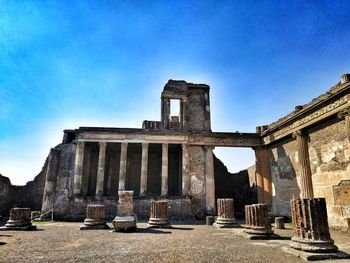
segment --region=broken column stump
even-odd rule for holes
[[[84,223],[81,227],[80,225],[80,230],[99,229],[107,229],[109,228],[106,223],[105,215],[106,213],[106,209],[104,205],[98,204],[90,204],[87,206],[86,213],[86,220],[85,218]]]
[[[151,201],[150,220],[149,218],[148,225],[150,227],[154,227],[163,228],[170,227],[169,221],[168,218],[168,205],[167,201]]]
[[[11,208],[10,213],[10,217],[5,226],[1,227],[0,226],[0,230],[36,230],[36,226],[33,226],[31,222],[31,209],[29,208]]]
[[[246,237],[250,239],[272,239],[277,237],[271,228],[271,223],[268,214],[268,205],[264,204],[255,204],[251,205],[245,205],[245,214],[246,224],[242,226],[246,229],[244,231],[247,235]]]
[[[118,195],[117,214],[113,221],[113,224],[115,231],[120,231],[124,230],[125,231],[136,230],[137,226],[136,227],[137,221],[136,216],[134,213],[133,200],[133,196],[134,192],[132,191],[118,191]]]
[[[289,247],[284,248],[283,250],[307,260],[335,259],[340,258],[347,258],[350,256],[345,253],[338,251],[338,247],[334,245],[334,241],[331,239],[329,231],[325,198],[312,198],[308,199],[296,199],[291,200],[292,223],[293,229],[293,237]]]
[[[327,216],[326,203],[324,198],[314,198],[312,199],[305,199],[291,200],[292,219],[293,233],[292,242],[290,246],[296,249],[312,252],[334,252],[338,250],[330,236]]]
[[[275,220],[275,229],[285,229],[284,220],[284,218],[282,217],[276,217]]]
[[[234,200],[231,198],[226,198],[224,199],[217,199],[217,206],[218,216],[214,224],[213,223],[214,227],[221,228],[228,228],[237,226],[236,220],[234,216]]]

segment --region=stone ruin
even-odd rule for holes
[[[113,228],[114,226],[115,231],[128,230],[136,230],[137,226],[137,219],[134,213],[133,191],[120,191],[118,192],[119,200],[118,198],[117,212],[117,216],[114,218],[113,223]]]
[[[255,203],[262,203],[267,205],[272,216],[284,216],[291,217],[290,201],[293,197],[302,199],[325,198],[328,224],[348,229],[349,219],[349,185],[350,145],[350,74],[344,74],[339,82],[326,93],[302,106],[297,106],[293,112],[271,124],[258,126],[255,133],[225,132],[212,132],[211,127],[209,85],[197,84],[171,80],[166,84],[161,95],[161,121],[145,120],[140,129],[91,127],[81,127],[71,130],[65,130],[62,143],[51,150],[43,170],[34,182],[20,188],[14,187],[4,177],[0,177],[0,209],[6,209],[6,214],[18,201],[21,207],[29,207],[36,211],[40,206],[43,213],[53,209],[55,218],[65,220],[84,220],[87,205],[97,201],[106,206],[106,218],[112,218],[117,210],[115,199],[119,191],[134,190],[134,213],[141,218],[148,218],[152,199],[161,199],[167,201],[170,208],[168,216],[181,219],[213,216],[217,213],[216,198],[234,198],[235,214],[244,215],[244,205]],[[243,178],[249,178],[249,182],[243,180],[238,189],[245,189],[245,195],[240,195],[239,191],[229,191],[225,188],[234,189],[235,183],[213,153],[214,147],[246,147],[254,149],[256,160],[255,166],[248,169]],[[171,100],[178,100],[180,107],[179,113],[174,117],[171,110]],[[253,190],[256,189],[258,200],[254,200]],[[228,187],[224,182],[230,182]]]

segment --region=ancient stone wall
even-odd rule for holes
[[[272,180],[272,205],[273,203],[272,213],[276,215],[283,215],[290,216],[290,201],[293,197],[298,198],[300,194],[300,192],[297,180],[298,169],[297,160],[297,146],[296,141],[291,138],[280,142],[271,146],[270,151],[271,174]]]
[[[209,89],[193,88],[189,88],[189,94],[188,99],[189,97],[188,108],[188,126],[189,130],[196,131],[210,131],[210,116],[209,93],[208,95]]]
[[[350,178],[350,143],[346,136],[345,121],[334,117],[323,122],[307,130],[310,162],[312,174],[312,179],[315,199],[322,197],[326,198],[329,221],[330,225],[337,226],[341,226],[345,224],[344,218],[350,217],[350,204],[344,201],[350,191],[350,186],[346,183]],[[273,191],[273,207],[272,214],[279,215],[291,216],[290,211],[290,199],[300,197],[299,161],[296,141],[290,137],[289,138],[270,145],[271,157],[271,167]]]
[[[250,187],[249,182],[249,178],[248,171],[244,170],[234,174],[228,172],[227,168],[219,159],[214,156],[214,163],[215,185],[215,191],[216,199],[221,198],[234,198],[234,208],[236,218],[244,218],[244,206],[249,204],[256,203],[257,199],[256,191],[254,186]]]
[[[47,160],[44,165],[43,170],[36,176],[34,180],[29,182],[24,186],[16,186],[11,184],[9,178],[0,175],[0,216],[8,217],[11,207],[23,207],[30,208],[34,211],[40,211],[41,209],[45,180],[45,176],[47,165]]]
[[[205,181],[206,157],[205,150],[203,146],[190,146],[189,149],[189,170],[191,181],[191,188],[190,192],[192,197],[192,202],[194,215],[198,218],[203,218],[205,214]]]
[[[350,192],[350,185],[346,184],[346,180],[350,180],[350,144],[347,138],[346,133],[345,121],[334,118],[323,123],[309,130],[309,135],[310,139],[309,144],[309,152],[315,198],[320,197],[324,197],[326,200],[329,223],[332,225],[341,225],[345,224],[343,219],[350,216],[350,203],[345,200],[349,200]],[[336,190],[340,188],[340,192]]]

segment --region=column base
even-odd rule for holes
[[[148,228],[171,228],[171,226],[169,222],[168,218],[150,218],[148,222]]]
[[[338,250],[338,246],[334,245],[334,241],[332,239],[328,240],[319,240],[301,239],[296,237],[292,237],[292,242],[288,245],[292,248],[308,252],[321,253],[330,253],[337,252]]]
[[[214,227],[219,228],[228,228],[239,227],[239,225],[237,223],[235,218],[229,218],[231,219],[224,218],[220,218],[218,217],[216,221],[213,225]]]
[[[82,230],[105,230],[110,229],[108,225],[107,224],[99,225],[87,225],[83,224],[85,225],[81,225],[79,229]]]
[[[0,227],[0,231],[28,231],[37,230],[37,226],[33,225],[29,224],[31,225],[23,225],[21,226],[17,225],[5,224],[5,226]]]
[[[115,232],[122,231],[133,231],[137,229],[137,223],[136,216],[132,215],[133,216],[116,216],[113,221],[113,225],[114,229]]]
[[[282,250],[283,251],[287,253],[301,258],[307,261],[325,260],[328,259],[346,259],[350,258],[350,255],[344,252],[340,252],[326,253],[306,252],[306,251],[299,250],[289,247],[283,247]]]

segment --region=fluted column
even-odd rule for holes
[[[300,171],[301,193],[301,198],[304,199],[309,199],[314,198],[311,169],[309,157],[308,148],[307,136],[301,131],[296,131],[298,132],[293,133],[293,138],[295,138],[297,142],[298,155],[299,167]]]
[[[99,150],[98,169],[97,175],[96,190],[96,196],[103,196],[104,194],[104,183],[105,167],[105,163],[106,149],[107,143],[105,142],[100,142],[99,145],[100,149]]]
[[[182,195],[184,196],[189,194],[190,190],[190,178],[188,170],[188,145],[186,144],[182,144]]]
[[[118,188],[121,192],[121,190],[125,190],[126,177],[127,159],[127,151],[128,143],[126,142],[122,142],[121,145],[120,163],[119,178],[119,184]]]
[[[74,184],[73,191],[74,195],[81,195],[82,187],[83,166],[84,154],[84,146],[85,146],[84,142],[78,141],[76,144],[75,160],[74,171]]]
[[[214,215],[215,213],[215,187],[214,170],[213,151],[214,147],[212,146],[207,146],[205,147],[206,151],[206,162],[205,181],[206,201],[206,211],[207,215]]]
[[[140,191],[140,195],[146,195],[147,189],[147,182],[148,164],[148,153],[149,143],[142,143],[142,151],[141,170],[141,174]]]
[[[161,195],[164,196],[168,195],[168,144],[164,143],[163,145],[162,143],[162,162],[161,179]]]
[[[263,176],[262,165],[262,148],[258,147],[254,148],[255,153],[256,165],[256,183],[258,195],[258,202],[261,203],[265,203],[264,188]]]

